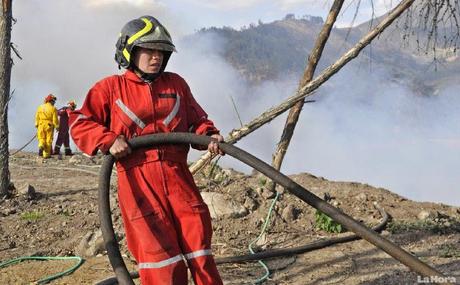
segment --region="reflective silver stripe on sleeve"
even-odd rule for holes
[[[180,104],[180,97],[181,96],[177,95],[175,104],[171,112],[163,121],[164,124],[167,125],[168,125],[177,114],[179,110]]]
[[[145,127],[145,123],[139,118],[137,117],[135,113],[130,110],[120,99],[117,99],[115,103],[119,106],[122,111],[134,122],[142,129]]]
[[[82,114],[78,115],[77,119],[70,125],[69,130],[73,128],[72,127],[76,124],[75,123],[81,119],[83,119],[88,118],[88,117]]]
[[[168,259],[158,262],[149,262],[139,263],[138,266],[139,269],[151,269],[160,268],[173,264],[182,260],[183,260],[183,256],[184,255],[180,254],[178,255],[177,255]]]
[[[192,125],[190,126],[188,131],[191,132],[192,132],[195,127],[196,126]],[[200,119],[200,120],[204,119],[208,119],[207,118],[206,116],[202,116]]]
[[[211,255],[212,255],[212,250],[210,249],[203,249],[205,250],[200,250],[196,251],[186,254],[185,253],[185,258],[188,259],[190,259],[202,256]]]

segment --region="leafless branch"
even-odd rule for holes
[[[10,45],[12,50],[18,58],[22,60],[23,59],[20,54],[18,50],[19,49],[17,49],[15,44],[11,42]]]
[[[417,2],[405,15],[404,20],[404,33],[403,40],[410,41],[415,36],[416,47],[419,52],[432,56],[434,63],[439,63],[438,56],[441,52],[445,55],[455,54],[460,43],[460,26],[459,21],[460,15],[459,13],[460,9],[458,0],[426,0]]]
[[[240,116],[239,112],[232,96],[230,96],[230,99],[232,103],[233,107],[235,111],[241,127],[243,127],[243,123]]]

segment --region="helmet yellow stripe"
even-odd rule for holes
[[[128,44],[132,44],[135,40],[147,33],[151,30],[153,26],[152,22],[145,18],[141,18],[141,20],[145,22],[146,26],[141,30],[137,32],[129,38],[127,42]]]
[[[126,48],[123,49],[123,54],[127,61],[130,62],[130,54]]]

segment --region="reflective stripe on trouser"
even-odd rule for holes
[[[53,138],[53,134],[54,128],[50,126],[48,122],[43,122],[38,125],[37,130],[38,147],[43,150],[43,157],[45,158],[50,157],[52,149]]]
[[[212,233],[211,221],[208,208],[204,203],[189,171],[186,164],[167,161],[157,161],[143,164],[118,173],[119,194],[119,201],[129,249],[139,264],[139,271],[142,284],[171,284],[178,285],[187,284],[187,273],[184,258],[187,262],[196,285],[218,285],[222,284],[217,268],[210,250]]]

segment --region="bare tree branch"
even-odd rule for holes
[[[11,48],[17,57],[22,60],[22,58],[18,50],[17,49],[15,44],[13,43],[11,43]]]
[[[413,7],[411,12],[407,13],[404,23],[404,34],[403,39],[408,42],[415,36],[416,47],[418,51],[433,57],[434,66],[439,63],[438,57],[442,51],[446,56],[450,53],[455,54],[460,43],[460,27],[459,23],[460,13],[459,0],[426,0],[417,2]]]
[[[243,127],[243,123],[241,119],[241,117],[239,113],[238,109],[232,96],[229,96],[235,112],[236,114],[241,127]]]

